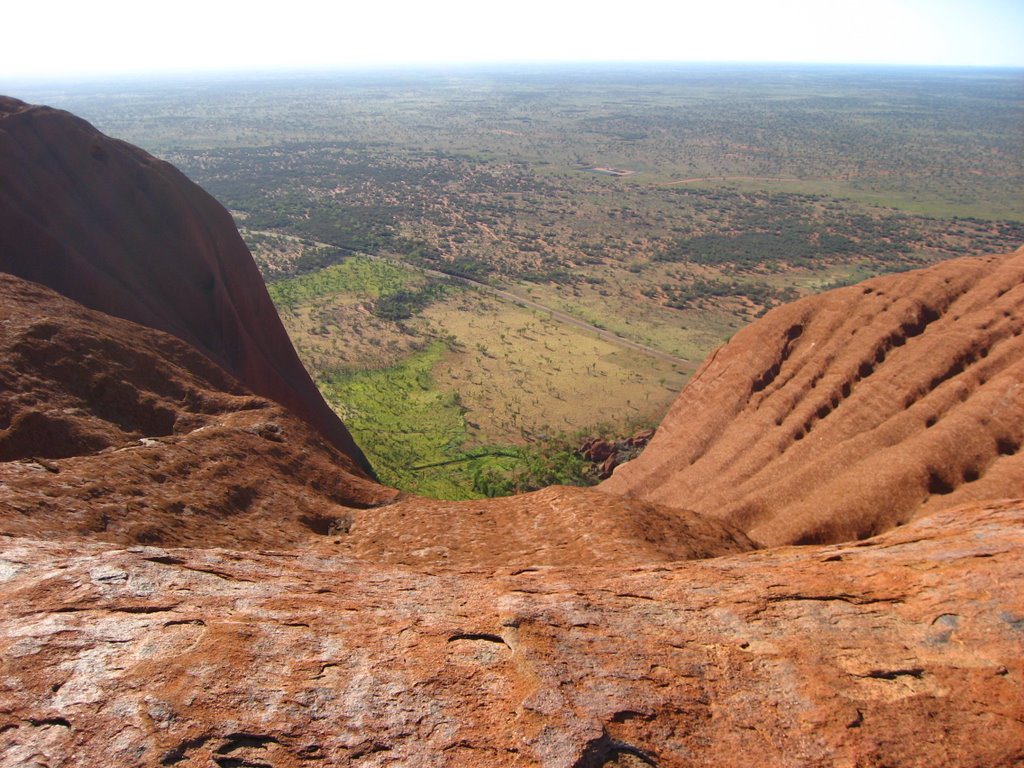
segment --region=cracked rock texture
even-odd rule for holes
[[[851,544],[777,549],[700,561],[628,566],[409,569],[308,550],[240,552],[218,549],[112,548],[94,543],[6,539],[0,542],[0,765],[356,766],[573,766],[898,765],[1010,766],[1024,761],[1024,591],[1006,587],[1024,578],[1024,508],[1018,502],[986,504],[936,513],[879,537]]]
[[[1013,254],[959,259],[911,272],[881,277],[782,306],[741,331],[707,360],[679,396],[641,457],[620,467],[601,487],[610,493],[693,510],[733,523],[762,544],[833,542],[869,536],[930,512],[986,499],[1024,495],[1024,247]]]

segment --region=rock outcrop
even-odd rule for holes
[[[82,120],[66,112],[0,97],[0,270],[46,285],[90,308],[175,335],[209,357],[254,392],[277,401],[308,422],[370,475],[373,471],[340,420],[326,404],[298,358],[269,297],[257,269],[227,210],[172,166],[124,142],[107,137]]]
[[[780,549],[694,562],[643,566],[589,563],[567,568],[406,568],[299,550],[286,553],[140,547],[126,550],[79,542],[0,538],[0,766],[99,766],[436,766],[580,768],[599,766],[1008,766],[1024,762],[1024,589],[1024,527],[1024,507],[1016,503],[977,505],[931,515],[877,538],[851,544]]]
[[[0,273],[0,519],[0,534],[41,537],[90,537],[123,544],[158,543],[185,546],[282,547],[305,543],[356,508],[388,502],[397,493],[368,479],[352,461],[301,420],[275,402],[254,395],[206,357],[176,337],[88,309],[37,284]]]
[[[926,269],[874,279],[780,307],[741,331],[706,361],[680,395],[642,456],[618,468],[601,487],[607,492],[690,509],[733,523],[762,544],[832,542],[862,538],[936,511],[983,499],[1024,497],[1024,251],[1012,254],[952,260]]]

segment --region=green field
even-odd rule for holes
[[[394,294],[422,280],[416,280],[410,271],[390,263],[378,260],[351,258],[337,264],[291,279],[270,283],[268,287],[272,299],[279,309],[291,310],[314,303],[325,297],[334,297],[340,294],[349,294],[355,299],[378,299],[382,296]]]
[[[306,366],[313,372],[322,391],[347,424],[384,481],[407,490],[444,498],[466,498],[505,488],[500,481],[514,477],[523,488],[544,485],[537,473],[553,482],[585,481],[584,468],[558,453],[589,435],[635,430],[658,422],[682,385],[688,369],[621,346],[582,329],[470,287],[444,284],[430,294],[433,299],[405,317],[378,316],[390,297],[415,294],[438,282],[406,268],[368,257],[350,257],[342,263],[313,273],[271,283],[270,292]],[[555,459],[565,466],[545,466]]]
[[[396,364],[380,370],[340,373],[322,372],[318,383],[328,400],[340,414],[384,482],[399,487],[443,498],[461,498],[467,496],[464,478],[446,470],[416,469],[421,466],[435,464],[461,457],[469,437],[457,393],[438,390],[431,371],[444,354],[444,346],[436,342]]]

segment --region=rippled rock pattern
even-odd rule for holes
[[[985,499],[1024,495],[1024,251],[1013,254],[960,259],[907,273],[881,277],[782,306],[743,330],[708,359],[679,396],[642,457],[619,468],[601,487],[611,493],[694,510],[728,521],[762,544],[832,542],[870,536],[931,512]]]

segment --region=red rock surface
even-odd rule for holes
[[[985,499],[1024,495],[1024,251],[1013,254],[954,260],[926,269],[878,278],[780,307],[741,332],[709,358],[680,395],[641,458],[623,465],[600,487],[607,492],[690,509],[731,522],[761,543],[830,542],[866,537],[931,512]]]
[[[352,513],[350,534],[317,543],[330,551],[349,553],[375,563],[392,563],[420,567],[447,565],[478,567],[553,565],[615,565],[622,566],[712,557],[752,550],[754,545],[741,531],[719,521],[684,510],[670,509],[640,501],[614,498],[593,489],[553,486],[537,492],[504,498],[454,503],[408,496],[386,506]]]
[[[1024,760],[1024,590],[1010,587],[1024,582],[1024,508],[1016,501],[943,511],[871,540],[843,545],[777,549],[704,561],[626,567],[409,569],[308,551],[242,553],[213,549],[117,549],[89,543],[0,538],[0,766],[67,766],[435,766],[585,768],[596,766],[1012,766]]]
[[[197,351],[173,336],[89,310],[37,284],[0,273],[0,511],[0,534],[35,536],[86,536],[123,544],[146,543],[216,546],[287,546],[306,542],[352,510],[390,500],[396,493],[367,479],[348,457],[280,405],[254,395]]]
[[[323,400],[297,356],[273,306],[258,271],[227,210],[173,167],[126,143],[105,136],[83,120],[65,112],[0,96],[0,270],[40,283],[91,308],[173,334],[204,353],[255,392],[283,404],[306,421],[366,470],[370,467],[342,423]]]

